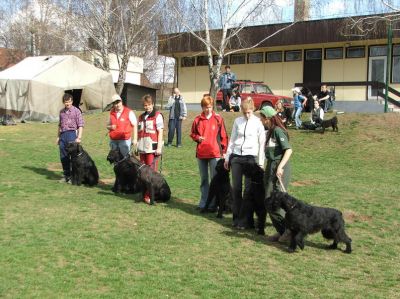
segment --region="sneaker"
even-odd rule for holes
[[[289,242],[291,239],[291,235],[292,235],[290,230],[288,229],[286,229],[284,233],[279,237],[278,242],[284,243],[285,242]]]
[[[62,183],[67,183],[71,184],[71,181],[69,177],[64,177],[66,176],[63,177],[57,182]]]
[[[178,143],[177,148],[181,148],[182,146],[183,145],[179,144]]]
[[[278,233],[276,233],[273,235],[267,237],[267,240],[270,242],[278,242],[279,238],[281,237],[280,233],[276,232]]]
[[[171,143],[168,143],[164,146],[169,147],[173,146],[172,145]]]

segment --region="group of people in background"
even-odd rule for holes
[[[292,153],[287,127],[291,117],[293,117],[296,128],[316,129],[322,121],[331,101],[325,84],[321,88],[321,93],[313,98],[310,122],[301,122],[301,114],[310,99],[298,88],[293,88],[294,110],[291,116],[281,102],[278,102],[274,108],[267,106],[260,109],[260,118],[254,114],[255,108],[252,98],[242,100],[234,85],[236,77],[226,65],[225,72],[221,75],[220,84],[223,95],[224,111],[241,111],[242,115],[236,118],[229,139],[222,116],[214,112],[214,98],[205,95],[200,102],[202,111],[193,121],[190,136],[197,144],[196,153],[200,177],[200,199],[198,205],[199,211],[205,207],[209,190],[209,182],[215,174],[215,167],[219,159],[224,159],[224,167],[231,171],[233,196],[233,226],[239,228],[249,228],[248,218],[243,203],[243,195],[250,187],[250,179],[244,176],[244,165],[250,160],[265,169],[265,186],[267,199],[274,190],[286,191],[291,176],[290,159]],[[132,146],[140,157],[140,161],[157,171],[159,159],[164,145],[163,137],[164,123],[163,115],[155,109],[151,95],[145,95],[142,99],[144,111],[137,119],[133,111],[124,105],[119,95],[113,95],[112,100],[112,107],[107,125],[111,149],[118,149],[124,157],[131,153]],[[60,112],[57,142],[59,145],[64,177],[60,181],[69,183],[70,179],[70,163],[65,149],[67,142],[81,142],[84,124],[81,111],[72,105],[72,96],[66,93],[63,98],[64,107]],[[171,146],[176,132],[176,145],[179,149],[182,145],[182,122],[187,118],[187,108],[183,97],[178,88],[174,88],[173,93],[166,104],[169,110],[167,147]],[[268,238],[272,241],[282,241],[288,239],[290,232],[285,228],[283,210],[270,214],[276,233]],[[149,204],[151,200],[147,191],[142,200]],[[208,209],[215,210],[215,202],[212,202]]]

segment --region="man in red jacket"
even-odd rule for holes
[[[119,149],[122,155],[125,156],[130,152],[132,143],[135,148],[137,144],[137,121],[134,112],[127,107],[123,105],[121,97],[116,94],[112,97],[113,103],[113,107],[110,112],[110,116],[107,128],[109,130],[110,144],[111,149]]]
[[[200,188],[201,192],[201,198],[198,207],[199,209],[203,209],[206,203],[209,189],[209,184],[215,173],[215,167],[219,159],[225,156],[227,150],[228,138],[223,119],[221,116],[213,111],[213,98],[209,96],[204,96],[201,102],[202,113],[195,118],[192,127],[190,136],[197,143],[196,152],[201,180]],[[210,206],[211,211],[215,208],[215,200],[213,200]]]

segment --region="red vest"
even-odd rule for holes
[[[139,152],[146,153],[154,153],[157,148],[158,139],[158,135],[156,123],[156,119],[160,112],[153,110],[145,120],[144,113],[139,116],[138,125],[138,148]]]
[[[117,118],[117,114],[115,110],[116,109],[112,109],[110,113],[110,117],[111,125],[116,125],[116,129],[114,130],[109,131],[109,135],[112,140],[129,140],[131,137],[131,135],[133,127],[129,119],[129,114],[131,110],[128,108],[124,106],[121,114],[119,118]]]

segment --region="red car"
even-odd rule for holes
[[[250,96],[254,101],[256,110],[258,110],[265,106],[270,106],[274,107],[277,101],[282,100],[284,107],[292,109],[293,107],[293,98],[279,95],[274,95],[270,88],[265,83],[261,82],[246,80],[239,80],[235,82],[235,89],[238,89],[240,96],[242,100]],[[216,98],[217,108],[222,110],[222,91],[218,91]]]

